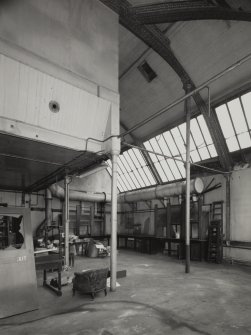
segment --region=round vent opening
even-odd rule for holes
[[[58,113],[60,109],[60,106],[58,102],[54,101],[50,101],[49,103],[49,107],[50,111],[54,113]]]

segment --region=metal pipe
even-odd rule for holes
[[[180,195],[185,193],[186,187],[186,182],[179,182],[175,183],[162,185],[159,185],[145,189],[137,190],[124,193],[119,195],[118,200],[120,202],[126,202],[130,203],[140,201],[145,201],[155,199],[161,199]],[[204,189],[204,185],[203,180],[199,178],[195,178],[195,179],[190,181],[190,189],[192,194],[198,194],[202,193]]]
[[[112,200],[111,217],[111,221],[112,225],[111,230],[111,283],[110,287],[111,291],[116,291],[116,287],[117,267],[117,174],[118,154],[113,152],[112,157]]]
[[[185,272],[188,273],[190,272],[190,130],[191,108],[191,98],[187,98],[185,102],[186,124],[186,222],[185,226],[186,236],[186,263]],[[188,92],[191,88],[189,84],[189,86],[187,85],[186,92]]]
[[[3,153],[0,153],[0,156],[6,157],[10,158],[19,159],[25,160],[38,163],[47,164],[58,166],[60,166],[60,167],[64,165],[65,164],[55,162],[40,160],[27,157],[24,157],[16,155]]]
[[[72,190],[69,190],[69,198],[70,200],[83,201],[103,202],[110,202],[111,200],[111,194],[108,194],[104,192],[99,192],[101,193],[95,192],[88,192]],[[63,199],[65,198],[65,193],[64,189],[60,186],[56,184],[52,184],[49,188],[53,195],[54,196],[58,198]]]
[[[233,64],[222,71],[205,82],[200,85],[199,86],[183,96],[183,97],[179,98],[172,103],[168,105],[168,106],[161,109],[160,110],[144,120],[140,122],[134,126],[130,129],[119,135],[119,137],[123,137],[129,134],[135,130],[139,128],[148,123],[154,119],[185,100],[193,95],[198,92],[205,87],[209,85],[237,67],[241,65],[245,62],[251,59],[251,53],[249,54]]]
[[[149,188],[136,190],[123,193],[118,195],[118,202],[126,202],[130,203],[135,201],[143,201],[155,199],[162,199],[166,197],[177,196],[185,193],[185,188],[186,182],[179,182],[175,183],[154,186]],[[107,202],[111,202],[111,195],[103,193],[92,193],[88,192],[76,191],[69,190],[69,200],[84,201]],[[199,194],[203,192],[204,188],[203,180],[199,178],[195,178],[194,180],[191,180],[190,185],[191,193],[195,193]],[[51,191],[52,195],[60,199],[65,199],[65,192],[63,188],[58,185],[54,184],[48,188]]]
[[[160,153],[146,149],[141,147],[124,142],[123,143],[123,144],[129,147],[137,149],[141,151],[151,153],[155,155],[161,156],[168,159],[171,159],[185,163],[186,163],[186,161],[179,158],[174,157],[170,156]],[[223,171],[211,168],[206,167],[199,164],[193,163],[190,162],[190,165],[196,166],[210,171],[222,174],[230,174],[234,171]]]
[[[65,246],[65,266],[68,267],[69,265],[69,188],[70,178],[67,176],[66,175],[64,180],[65,192],[65,200],[64,205],[65,203],[64,209],[65,213],[64,218],[64,230],[65,236],[64,240]]]

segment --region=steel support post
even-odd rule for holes
[[[111,230],[111,277],[111,283],[110,287],[111,291],[116,291],[116,287],[117,267],[117,170],[118,158],[118,154],[112,154],[112,185],[111,206],[112,204],[111,213],[111,221],[112,225]]]
[[[229,243],[231,239],[231,233],[230,216],[231,211],[230,192],[230,184],[231,176],[229,175],[224,177],[226,178],[226,229],[226,231],[225,229],[226,235],[226,242]]]
[[[65,190],[65,195],[64,214],[64,239],[65,249],[65,266],[68,267],[69,265],[69,186],[70,180],[68,176],[65,176],[64,182]]]
[[[191,109],[191,97],[188,97],[185,102],[186,124],[186,218],[185,229],[186,235],[185,239],[186,249],[186,261],[185,272],[188,273],[190,272],[190,129]],[[185,89],[187,94],[191,89],[191,85],[187,85]]]
[[[117,137],[113,137],[111,141],[112,167],[112,179],[111,202],[111,247],[110,270],[111,268],[110,289],[112,291],[116,291],[117,268],[117,176],[118,158],[120,151],[120,139]]]

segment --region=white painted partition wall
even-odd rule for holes
[[[111,102],[96,96],[81,89],[8,57],[0,54],[0,117],[2,122],[0,124],[0,130],[5,132],[38,140],[75,149],[85,150],[85,140],[89,137],[103,140],[105,130],[109,117]],[[60,109],[58,113],[52,112],[49,107],[50,101],[55,101],[59,103]],[[100,150],[100,144],[89,142],[89,151],[96,151]]]

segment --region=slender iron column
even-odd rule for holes
[[[229,175],[224,177],[227,179],[226,180],[226,231],[225,229],[226,235],[226,239],[227,243],[230,243],[231,237],[231,226],[230,222],[231,204],[230,199],[231,201],[230,195],[231,197],[230,188],[230,184],[231,176]]]
[[[186,224],[185,228],[186,236],[185,241],[186,239],[186,261],[185,272],[188,273],[190,272],[190,130],[191,108],[191,97],[188,97],[185,101],[186,124]],[[185,88],[186,94],[190,92],[191,88],[191,85],[187,84]]]
[[[70,178],[67,176],[65,176],[64,184],[65,188],[65,204],[64,209],[65,213],[64,218],[64,226],[65,242],[64,240],[65,246],[65,266],[69,267],[69,188]]]
[[[110,291],[116,291],[117,268],[117,173],[118,161],[118,157],[120,153],[120,139],[117,137],[113,137],[111,140],[111,144],[112,166],[112,179],[111,202],[111,255],[110,262],[111,276],[111,280]]]
[[[116,287],[117,267],[117,170],[118,158],[118,154],[114,153],[112,155],[112,191],[111,206],[112,204],[111,213],[111,220],[112,224],[111,231],[111,287],[111,291],[116,291]]]

